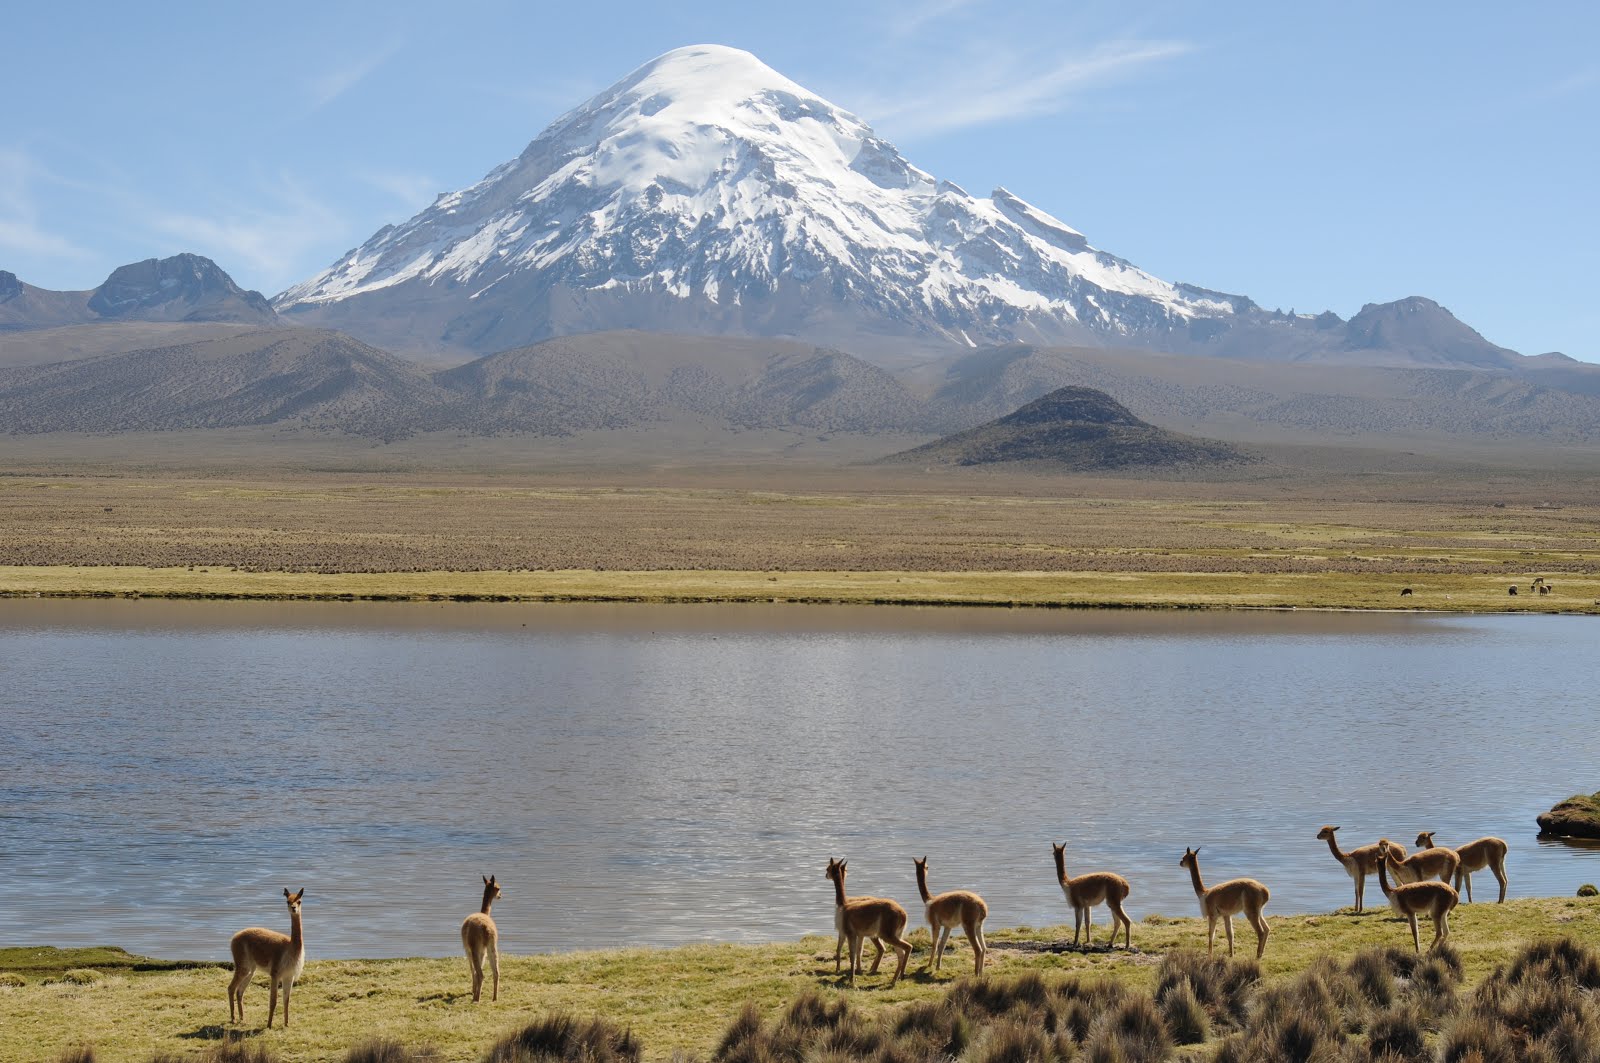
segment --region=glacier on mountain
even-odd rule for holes
[[[964,345],[1026,339],[1079,340],[1183,329],[1195,318],[1225,319],[1252,305],[1247,300],[1165,281],[1090,245],[1082,234],[1002,188],[982,199],[917,168],[863,122],[735,48],[700,44],[663,54],[552,124],[518,156],[466,190],[445,194],[411,220],[382,230],[320,274],[278,295],[273,305],[287,312],[343,311],[401,293],[456,344],[492,348],[589,327],[648,327],[664,316],[672,329],[796,335],[842,316],[850,326]]]

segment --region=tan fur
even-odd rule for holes
[[[1453,849],[1460,861],[1454,877],[1454,886],[1459,893],[1464,881],[1468,903],[1472,903],[1471,873],[1488,868],[1496,878],[1499,885],[1498,903],[1505,903],[1508,881],[1505,866],[1508,844],[1498,837],[1486,836]],[[1419,832],[1416,845],[1432,848],[1434,832]]]
[[[1339,860],[1355,883],[1355,909],[1358,913],[1364,910],[1364,889],[1366,878],[1376,872],[1379,861],[1379,843],[1374,843],[1348,851],[1340,851],[1334,834],[1341,828],[1335,826],[1325,826],[1318,832],[1317,839],[1326,841],[1334,857]],[[1407,854],[1405,848],[1397,843],[1389,842],[1403,860]]]
[[[974,954],[975,975],[982,977],[986,960],[987,946],[982,927],[988,913],[987,905],[979,895],[970,891],[950,891],[931,897],[927,883],[927,856],[919,860],[914,858],[919,892],[925,906],[925,916],[930,928],[932,947],[928,968],[936,973],[940,970],[942,955],[954,927],[961,926]]]
[[[1253,879],[1233,879],[1207,889],[1203,884],[1198,863],[1198,849],[1187,849],[1179,864],[1190,871],[1193,887],[1200,902],[1202,913],[1208,919],[1208,957],[1212,954],[1216,922],[1220,917],[1224,922],[1230,958],[1234,953],[1232,916],[1244,912],[1258,936],[1257,961],[1263,956],[1270,930],[1262,911],[1271,896],[1265,884]]]
[[[902,937],[909,918],[904,908],[892,899],[869,897],[846,898],[845,889],[846,861],[830,859],[824,875],[835,885],[835,922],[838,935],[835,958],[837,972],[840,960],[839,947],[848,941],[850,964],[849,983],[853,985],[855,975],[860,972],[861,949],[865,939],[872,938],[877,948],[877,953],[869,973],[876,974],[883,955],[883,942],[887,941],[898,954],[897,969],[890,983],[891,988],[904,973],[913,946]]]
[[[1092,944],[1092,908],[1099,904],[1106,903],[1112,918],[1112,932],[1107,944],[1113,948],[1119,924],[1123,927],[1126,948],[1131,949],[1131,920],[1124,911],[1123,904],[1130,892],[1130,884],[1122,876],[1109,872],[1093,872],[1074,877],[1068,877],[1064,860],[1065,845],[1052,843],[1057,879],[1075,916],[1074,946],[1078,946],[1081,929],[1085,946]]]
[[[501,889],[494,876],[483,878],[484,888],[480,912],[468,916],[461,926],[460,933],[471,971],[473,1002],[480,1002],[484,962],[487,957],[492,973],[491,1002],[497,1001],[499,973],[498,936],[497,927],[490,915],[491,904],[501,896]]]
[[[1420,850],[1402,859],[1392,843],[1388,843],[1386,860],[1389,872],[1398,884],[1409,884],[1436,878],[1448,884],[1459,868],[1460,860],[1454,850],[1437,846]]]
[[[267,1028],[271,1028],[275,1016],[280,988],[282,992],[285,1029],[290,1025],[290,991],[295,980],[303,971],[305,959],[301,910],[304,888],[296,894],[284,893],[291,921],[291,935],[259,927],[246,928],[233,935],[230,944],[234,970],[229,987],[230,1022],[244,1022],[243,996],[257,968],[264,968],[269,978],[271,998]]]
[[[1435,934],[1430,950],[1449,937],[1448,914],[1458,905],[1458,895],[1455,889],[1447,883],[1438,881],[1420,881],[1391,887],[1386,870],[1397,865],[1395,860],[1387,859],[1380,863],[1378,870],[1379,882],[1392,910],[1408,921],[1416,953],[1421,953],[1417,921],[1418,914],[1427,914],[1433,919]],[[1390,855],[1387,843],[1380,843],[1385,857]]]

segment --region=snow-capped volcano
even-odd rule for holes
[[[703,44],[666,53],[555,122],[520,154],[468,189],[445,195],[405,224],[385,228],[327,270],[275,298],[276,308],[402,347],[432,342],[477,352],[509,348],[551,335],[614,328],[800,336],[832,342],[887,336],[945,345],[1012,341],[1104,342],[1189,332],[1195,321],[1225,319],[1254,308],[1248,300],[1169,283],[1089,245],[1082,234],[1002,189],[980,199],[913,166],[865,123],[737,49]]]

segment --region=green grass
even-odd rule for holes
[[[705,1058],[747,1001],[771,1017],[806,990],[845,991],[834,971],[832,939],[816,938],[766,945],[709,945],[504,957],[500,1001],[473,1005],[464,958],[311,961],[294,992],[294,1026],[258,1035],[287,1061],[338,1060],[355,1044],[378,1036],[437,1047],[447,1059],[478,1059],[497,1038],[537,1017],[564,1010],[581,1017],[601,1015],[634,1031],[650,1059],[668,1059],[677,1050]],[[221,966],[150,960],[113,949],[71,950],[0,948],[0,972],[11,972],[25,984],[0,976],[0,1062],[52,1060],[69,1047],[92,1044],[103,1059],[142,1061],[159,1052],[193,1056],[227,1031],[226,970]],[[1031,971],[1088,974],[1150,989],[1162,954],[1181,948],[1204,947],[1205,924],[1197,920],[1154,917],[1134,927],[1134,954],[1043,951],[1071,938],[1068,928],[996,930],[989,935],[995,976]],[[1600,947],[1600,901],[1551,898],[1461,906],[1452,917],[1452,941],[1465,963],[1468,985],[1475,984],[1527,942],[1561,935]],[[1407,926],[1379,909],[1358,915],[1345,910],[1328,915],[1271,917],[1273,935],[1262,967],[1269,981],[1286,981],[1326,954],[1347,958],[1368,945],[1410,945]],[[938,998],[971,968],[969,951],[948,952],[940,978],[920,974],[928,940],[922,931],[907,979],[888,989],[889,960],[880,975],[860,977],[850,999],[867,1013]],[[259,976],[246,997],[252,1031],[264,1020],[268,992]],[[1240,953],[1253,956],[1254,934],[1236,920]],[[64,978],[72,970],[96,970],[102,977],[83,985]]]

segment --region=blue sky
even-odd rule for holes
[[[962,0],[820,0],[805,5],[457,2],[33,5],[8,11],[0,84],[0,267],[47,288],[91,288],[120,263],[189,249],[213,257],[243,284],[271,294],[318,271],[383,224],[408,218],[441,191],[464,187],[519,151],[552,119],[663,50],[706,41],[747,48],[784,74],[865,118],[919,166],[979,194],[1001,184],[1084,232],[1095,244],[1164,277],[1250,295],[1265,306],[1352,314],[1365,302],[1428,294],[1495,341],[1529,353],[1553,350],[1600,361],[1600,213],[1595,199],[1600,183],[1600,5],[1449,3],[1095,3]]]

